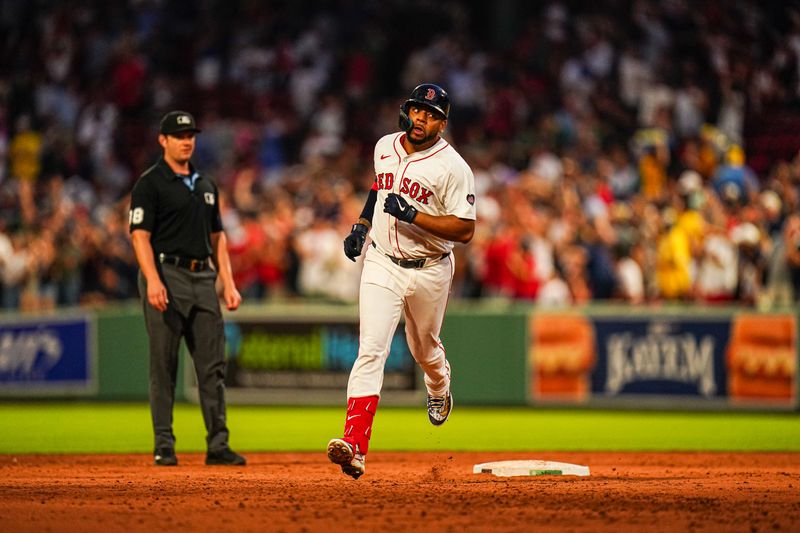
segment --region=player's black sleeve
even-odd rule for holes
[[[360,217],[372,223],[373,213],[374,215],[374,209],[377,199],[377,190],[374,188],[370,189],[370,190],[366,201]]]

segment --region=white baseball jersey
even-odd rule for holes
[[[414,225],[405,223],[382,210],[388,193],[393,192],[401,196],[420,212],[436,216],[454,215],[458,218],[476,220],[474,175],[466,162],[446,140],[440,139],[431,147],[424,151],[408,154],[401,143],[404,133],[399,132],[384,136],[376,144],[374,153],[375,183],[377,187],[377,198],[370,236],[380,252],[402,259],[414,259],[439,255],[450,252],[454,246],[453,242],[437,237]]]
[[[409,155],[402,146],[403,132],[382,137],[376,145],[374,156],[377,196],[370,235],[376,247],[367,246],[361,280],[359,313],[360,319],[359,353],[348,383],[348,398],[366,397],[380,394],[383,382],[383,372],[393,336],[402,314],[406,317],[405,327],[407,343],[414,358],[423,370],[427,394],[440,398],[450,390],[450,368],[443,345],[439,336],[455,269],[455,258],[450,253],[455,243],[437,237],[414,225],[402,222],[382,210],[389,192],[399,194],[420,212],[437,216],[453,215],[460,218],[474,220],[476,216],[473,172],[446,140],[440,139],[429,149]],[[390,260],[387,255],[401,259],[429,258],[422,268],[405,268]]]

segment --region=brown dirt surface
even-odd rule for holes
[[[800,531],[800,453],[573,453],[551,452],[498,453],[404,453],[372,452],[367,461],[367,473],[357,481],[343,475],[338,466],[329,463],[323,453],[250,453],[247,467],[205,467],[202,454],[179,454],[179,467],[154,467],[150,455],[0,455],[0,531],[103,531],[246,531],[303,532],[352,531],[500,532],[521,531]],[[590,477],[554,476],[501,478],[488,474],[472,474],[473,464],[511,459],[539,459],[589,465]]]

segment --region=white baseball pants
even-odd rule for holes
[[[401,268],[372,246],[368,246],[361,278],[359,304],[360,336],[358,357],[350,374],[347,393],[348,398],[379,395],[383,385],[384,369],[389,353],[391,342],[403,312],[405,316],[405,327],[407,343],[414,358],[423,370],[425,384],[428,394],[442,397],[450,388],[450,369],[442,343],[439,336],[450,292],[455,265],[452,253],[442,259],[430,260],[422,269]]]

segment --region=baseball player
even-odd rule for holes
[[[455,242],[468,243],[473,236],[476,216],[474,179],[471,169],[451,145],[440,136],[446,127],[450,106],[449,96],[440,86],[428,83],[417,86],[400,109],[400,132],[384,136],[377,142],[374,152],[375,179],[360,218],[344,241],[344,254],[353,261],[361,254],[368,233],[372,241],[366,252],[361,278],[359,307],[360,333],[358,357],[349,376],[344,437],[330,440],[327,449],[328,458],[356,480],[365,473],[365,458],[382,386],[384,369],[393,336],[402,313],[405,317],[406,337],[411,353],[424,372],[429,420],[436,427],[447,421],[453,407],[450,385],[450,368],[439,336],[455,268],[452,250]],[[382,212],[374,213],[376,203],[383,207]]]

